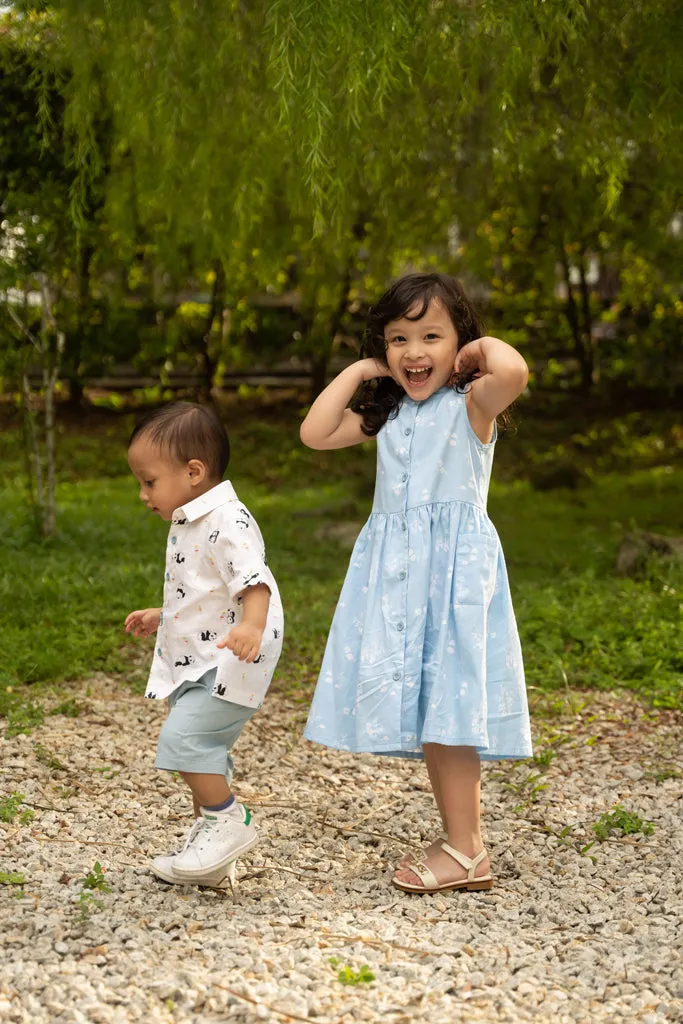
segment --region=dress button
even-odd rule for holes
[[[406,571],[401,571],[399,574],[399,580],[403,581],[404,580],[406,579],[406,575],[407,575]]]
[[[399,622],[398,624],[397,622],[397,630],[400,632],[404,630],[404,624],[403,622]]]
[[[397,670],[395,671],[394,671],[392,676],[393,680],[398,681],[401,679],[401,672]]]

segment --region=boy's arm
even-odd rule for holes
[[[136,637],[146,637],[157,631],[159,626],[162,608],[150,608],[152,609],[137,610],[130,613],[127,617],[124,624],[125,631],[132,634]]]
[[[218,648],[226,648],[232,651],[240,661],[253,662],[258,655],[264,630],[266,625],[270,601],[270,588],[265,584],[258,584],[245,588],[239,596],[243,605],[243,614],[242,621],[236,626],[217,644]]]
[[[325,389],[314,402],[300,428],[300,436],[303,443],[312,449],[323,450],[342,448],[370,440],[361,430],[362,416],[347,407],[349,402],[363,381],[382,376],[390,376],[388,368],[374,359],[364,359],[356,362],[343,370]]]

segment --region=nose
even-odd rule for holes
[[[408,337],[406,346],[404,350],[405,357],[408,361],[413,362],[419,360],[424,354],[424,350],[421,336],[409,338]]]
[[[141,501],[146,502],[147,500],[146,490],[144,486],[140,487],[139,497]]]

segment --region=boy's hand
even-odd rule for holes
[[[138,610],[134,611],[128,615],[125,621],[125,631],[132,634],[136,637],[144,638],[156,632],[159,626],[161,614],[161,608],[150,608],[152,609]]]
[[[263,630],[249,623],[243,623],[235,626],[217,645],[218,648],[228,648],[241,661],[252,663],[258,655],[263,634]]]

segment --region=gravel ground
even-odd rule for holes
[[[235,785],[262,827],[263,840],[239,866],[236,892],[166,886],[147,873],[149,857],[172,850],[189,825],[187,796],[180,782],[153,769],[155,739],[164,709],[100,677],[73,695],[86,707],[78,717],[53,716],[31,734],[2,741],[2,793],[19,792],[36,816],[30,823],[4,823],[0,871],[24,874],[25,885],[0,885],[0,1019],[23,1024],[145,1021],[201,1024],[218,1021],[412,1022],[634,1022],[683,1021],[683,930],[681,720],[672,713],[650,714],[627,695],[610,695],[539,705],[535,717],[537,762],[485,766],[485,830],[497,884],[491,892],[412,896],[392,889],[389,870],[401,852],[437,834],[437,821],[422,765],[393,759],[338,754],[301,741],[305,711],[273,694],[239,740]],[[652,834],[616,835],[587,849],[595,820],[618,804],[655,824]],[[100,861],[110,893],[84,889],[82,881]],[[372,982],[342,985],[337,974],[346,967],[355,978],[363,964],[375,975]]]

